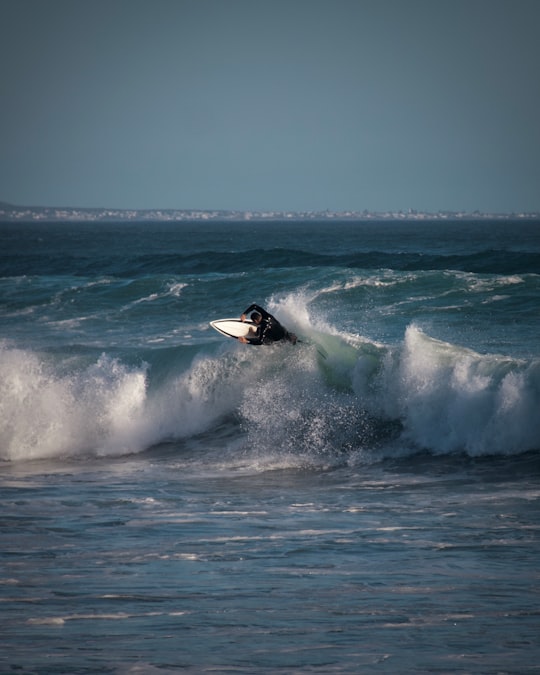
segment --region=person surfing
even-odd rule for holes
[[[297,336],[285,329],[276,318],[260,306],[254,303],[247,308],[242,314],[240,318],[242,322],[246,321],[246,316],[251,312],[250,319],[255,324],[251,330],[249,337],[239,337],[238,340],[244,344],[261,345],[265,345],[284,340],[296,344],[297,340]]]

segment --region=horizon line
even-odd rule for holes
[[[436,211],[426,211],[411,207],[407,208],[378,210],[362,209],[347,209],[335,210],[327,208],[323,210],[303,209],[238,209],[206,208],[154,207],[145,208],[117,207],[59,206],[21,205],[0,201],[0,215],[25,211],[43,212],[43,215],[58,217],[91,212],[110,217],[119,215],[136,217],[136,214],[161,214],[191,216],[199,215],[208,217],[231,216],[240,216],[245,219],[256,218],[284,217],[291,218],[322,217],[365,218],[374,217],[387,218],[391,216],[404,217],[468,217],[540,217],[540,211],[517,211],[493,212],[476,209],[472,211],[461,209],[454,210],[446,209],[440,209]]]

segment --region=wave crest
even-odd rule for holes
[[[540,449],[540,361],[481,354],[431,338],[413,324],[407,328],[402,344],[394,346],[376,344],[357,336],[312,330],[303,345],[254,348],[224,342],[213,355],[204,346],[190,360],[184,347],[147,353],[148,362],[129,365],[104,353],[90,364],[87,357],[55,357],[0,345],[0,459],[7,461],[83,455],[119,455],[139,452],[162,441],[191,438],[205,433],[209,449],[213,449],[211,431],[225,419],[230,420],[233,443],[222,451],[237,454],[240,447],[251,456],[294,460],[295,465],[370,461],[428,451],[435,454],[510,455]]]
[[[471,456],[490,455],[509,455],[540,448],[540,418],[537,413],[540,406],[540,362],[519,360],[493,355],[481,355],[470,350],[431,338],[413,325],[406,330],[404,343],[398,350],[387,353],[373,382],[368,382],[362,370],[361,359],[357,364],[354,377],[355,390],[369,406],[388,416],[400,418],[403,424],[402,439],[415,446],[439,454],[465,452]]]
[[[120,454],[145,442],[141,417],[146,397],[146,366],[131,368],[106,355],[101,356],[96,363],[85,369],[62,374],[55,368],[53,362],[35,353],[19,349],[11,349],[4,346],[0,350],[0,458],[4,460],[33,459],[78,454],[91,450],[98,453],[106,446],[107,452]]]

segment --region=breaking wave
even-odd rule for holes
[[[329,330],[304,331],[304,343],[295,347],[278,345],[262,350],[240,348],[236,343],[205,346],[193,354],[181,346],[143,355],[135,363],[103,352],[94,357],[43,353],[13,347],[5,342],[0,348],[0,459],[10,461],[62,457],[120,455],[140,452],[159,443],[207,435],[225,420],[229,427],[229,453],[247,452],[294,458],[299,464],[321,458],[325,461],[369,461],[427,451],[435,454],[466,453],[471,456],[516,454],[540,449],[540,362],[479,353],[434,339],[413,324],[408,327],[400,345],[388,346]]]

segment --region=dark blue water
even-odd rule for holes
[[[533,221],[288,223],[0,224],[0,671],[34,673],[319,672],[409,672],[534,673],[540,661],[539,560],[540,546],[540,223]],[[224,338],[207,325],[211,319],[239,315],[252,301],[264,305],[303,340],[300,344],[252,348]]]

